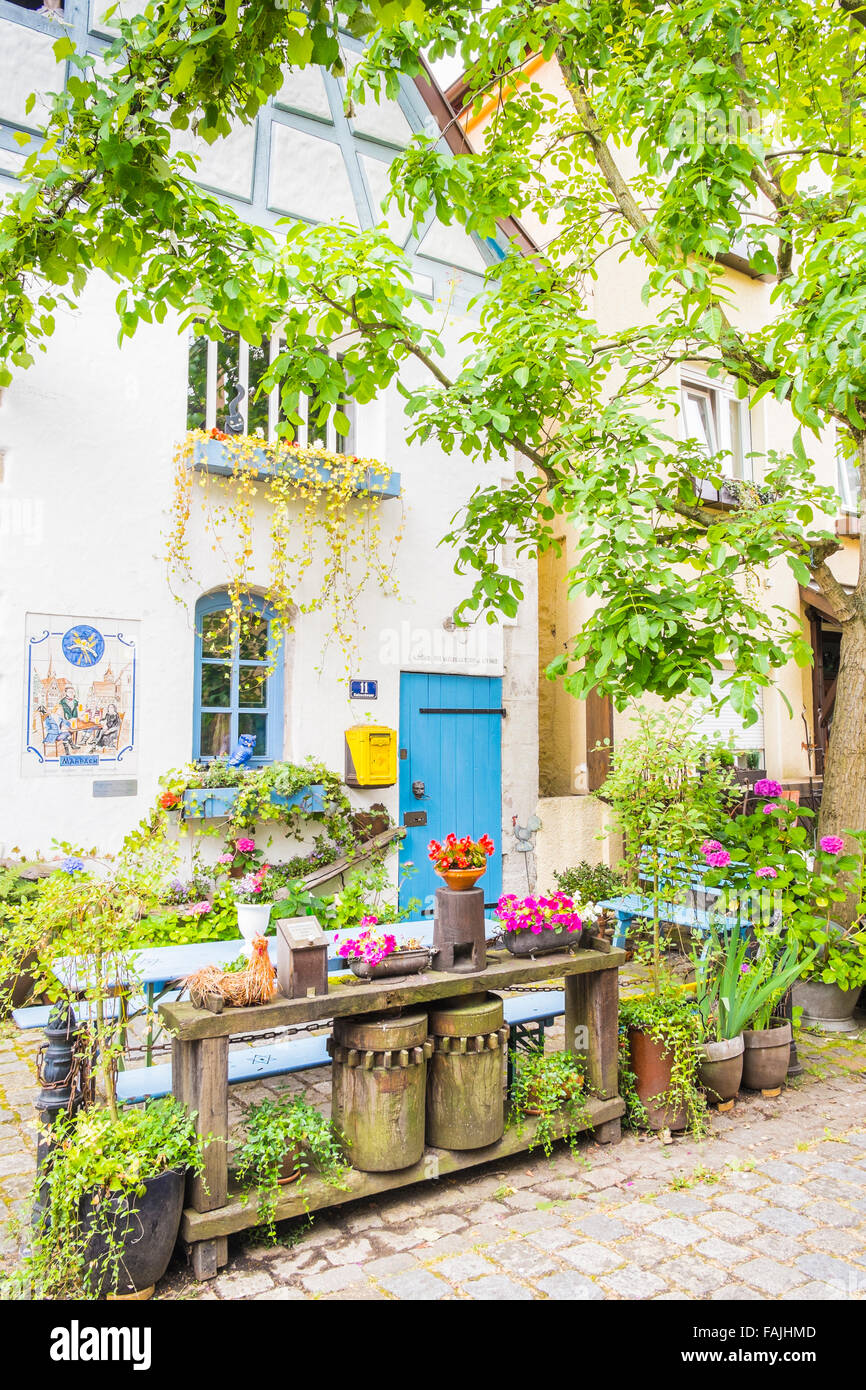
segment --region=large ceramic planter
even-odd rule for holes
[[[486,865],[479,868],[444,870],[435,870],[445,883],[447,887],[453,891],[465,891],[474,887],[478,880],[482,877],[486,870]]]
[[[116,1298],[150,1297],[154,1286],[165,1274],[178,1236],[184,1200],[185,1172],[167,1171],[144,1181],[144,1195],[128,1198],[109,1198],[112,1241],[121,1242],[123,1249],[115,1281],[109,1269],[99,1292],[103,1297]],[[86,1256],[89,1263],[106,1259],[107,1245],[104,1235],[95,1233],[88,1244]],[[85,1230],[92,1222],[94,1209],[91,1198],[84,1198],[81,1205],[81,1220]]]
[[[512,955],[520,957],[530,957],[566,950],[579,944],[582,936],[582,929],[571,932],[557,930],[553,928],[544,929],[538,933],[533,933],[528,927],[517,931],[503,932],[502,937],[505,946]]]
[[[430,966],[432,951],[428,948],[410,948],[396,951],[375,965],[371,964],[362,958],[349,958],[348,963],[351,970],[358,978],[375,979],[409,975],[418,973]]]
[[[628,1032],[630,1055],[630,1066],[635,1078],[635,1085],[638,1097],[647,1113],[647,1127],[653,1130],[678,1130],[688,1128],[688,1115],[684,1106],[672,1106],[660,1101],[670,1088],[674,1058],[672,1052],[666,1050],[664,1044],[657,1041],[640,1029],[630,1028]]]
[[[266,903],[243,904],[237,903],[237,909],[238,927],[248,953],[251,953],[254,938],[258,936],[264,936],[269,924],[272,904]]]
[[[790,1022],[779,1020],[777,1026],[761,1030],[745,1030],[743,1034],[744,1049],[742,1084],[753,1090],[777,1090],[784,1084],[790,1060],[790,1049],[792,1038],[792,1026]]]
[[[723,1103],[732,1099],[737,1095],[742,1080],[744,1048],[743,1036],[739,1036],[733,1039],[704,1043],[700,1052],[698,1072],[698,1079],[711,1103]]]
[[[793,986],[793,1005],[803,1009],[802,1026],[828,1032],[849,1033],[858,1031],[852,1016],[861,990],[861,986],[846,991],[834,983],[828,983],[818,980],[800,980]]]

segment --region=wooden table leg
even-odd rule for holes
[[[618,1093],[618,969],[612,968],[579,975],[565,977],[565,1047],[586,1062],[588,1084],[592,1091],[602,1099],[614,1098]],[[617,1118],[598,1127],[595,1137],[601,1142],[613,1142],[620,1137],[620,1122]]]
[[[227,1145],[228,1127],[228,1036],[187,1041],[175,1038],[172,1043],[173,1092],[177,1100],[196,1113],[195,1125],[198,1134],[209,1139],[204,1151],[205,1164],[203,1173],[188,1180],[186,1200],[193,1209],[200,1212],[212,1211],[226,1204],[228,1183]],[[197,1242],[192,1247],[192,1263],[196,1279],[211,1279],[227,1261],[227,1237],[218,1237]]]

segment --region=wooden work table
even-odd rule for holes
[[[227,1235],[258,1224],[258,1203],[230,1192],[227,1156],[228,1118],[228,1050],[232,1036],[350,1015],[380,1014],[433,1001],[507,989],[560,977],[564,979],[566,1043],[585,1061],[589,1088],[594,1098],[589,1102],[590,1125],[600,1143],[618,1140],[624,1106],[617,1092],[618,972],[626,953],[595,940],[591,948],[528,959],[514,957],[504,951],[488,952],[485,968],[473,973],[427,971],[416,976],[350,983],[332,981],[327,994],[293,999],[276,996],[269,1005],[225,1009],[220,1015],[187,1003],[170,1002],[158,1008],[164,1027],[172,1036],[173,1091],[177,1099],[195,1113],[198,1133],[208,1137],[203,1175],[190,1180],[181,1235],[191,1243],[196,1278],[212,1278],[227,1259]],[[275,1218],[280,1220],[508,1156],[529,1147],[535,1132],[531,1120],[520,1135],[509,1127],[500,1141],[484,1149],[452,1151],[427,1149],[419,1164],[389,1174],[351,1171],[345,1191],[315,1180],[305,1181],[303,1193],[283,1191]]]

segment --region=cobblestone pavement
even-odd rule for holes
[[[866,1031],[854,1038],[800,1038],[806,1072],[776,1100],[743,1094],[731,1114],[714,1114],[705,1140],[679,1139],[665,1147],[654,1137],[627,1136],[615,1147],[583,1141],[575,1158],[560,1144],[549,1163],[541,1153],[525,1154],[465,1175],[353,1203],[316,1217],[311,1227],[300,1221],[282,1223],[277,1246],[256,1245],[247,1237],[231,1238],[229,1266],[210,1284],[197,1284],[180,1261],[173,1266],[158,1295],[170,1299],[498,1299],[861,1299],[866,1291]],[[39,1040],[3,1024],[0,1034],[0,1219],[21,1210],[33,1171],[33,1058]],[[237,1101],[282,1090],[305,1091],[311,1101],[327,1109],[329,1086],[321,1071],[233,1089],[233,1117],[237,1120]],[[0,1260],[8,1266],[16,1259],[15,1241],[0,1234]]]

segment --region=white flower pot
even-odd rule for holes
[[[236,907],[239,931],[244,941],[247,954],[251,953],[254,937],[259,936],[264,936],[268,926],[272,907],[272,903],[262,903],[246,904],[238,903]]]

